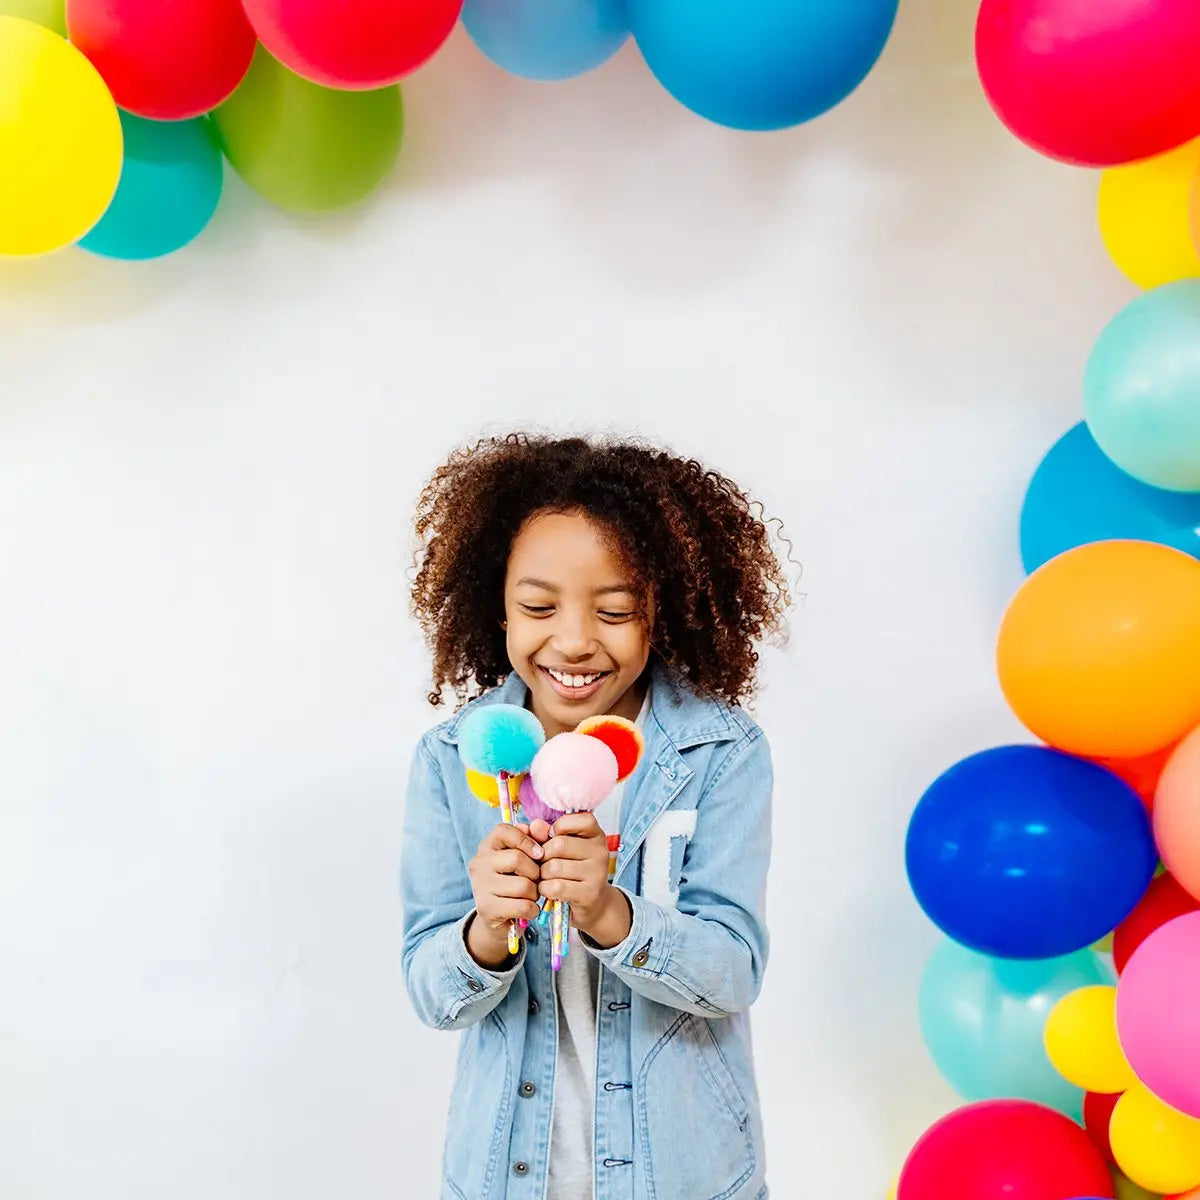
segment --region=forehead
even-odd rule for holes
[[[526,576],[557,584],[576,582],[615,584],[627,582],[628,570],[603,526],[581,513],[539,513],[527,520],[514,540],[509,556],[508,573],[510,580],[515,582]]]

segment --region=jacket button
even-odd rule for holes
[[[634,967],[641,968],[645,967],[649,958],[650,943],[649,942],[637,950],[632,959],[632,964]]]
[[[513,1164],[512,1169],[513,1173],[518,1176],[523,1176],[527,1174],[529,1169],[528,1164],[522,1161],[518,1161]]]
[[[528,1014],[531,1016],[536,1016],[540,1010],[540,1006],[537,1000],[531,997],[528,1006]]]
[[[536,1086],[530,1081],[524,1081],[521,1085],[519,1090],[522,1097],[527,1098],[532,1097],[536,1092]]]
[[[483,985],[477,980],[471,977],[468,981],[468,987],[470,991],[477,993],[483,990]]]

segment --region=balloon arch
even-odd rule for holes
[[[996,676],[1030,743],[985,748],[948,768],[918,800],[908,826],[904,859],[915,900],[943,937],[925,967],[917,1007],[928,1054],[964,1102],[917,1138],[892,1189],[896,1200],[1094,1200],[1120,1193],[1200,1197],[1200,202],[1200,5],[1194,0],[981,0],[974,46],[980,84],[999,120],[1034,152],[1098,175],[1097,228],[1111,259],[1140,292],[1106,327],[1081,370],[1081,419],[1048,450],[1029,483],[1018,524],[1026,578],[1010,602],[997,635]],[[289,212],[322,212],[357,204],[390,173],[404,138],[401,80],[433,57],[459,22],[482,52],[507,71],[534,80],[565,80],[597,68],[632,38],[656,80],[697,116],[739,130],[770,131],[817,119],[856,89],[884,50],[896,16],[895,0],[264,0],[0,0],[0,255],[29,257],[72,248],[117,259],[150,259],[177,251],[203,232],[220,200],[226,163],[269,203]]]

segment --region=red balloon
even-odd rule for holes
[[[1109,1163],[1115,1165],[1115,1159],[1112,1152],[1109,1131],[1112,1112],[1122,1093],[1106,1094],[1086,1092],[1083,1105],[1083,1115],[1085,1127],[1093,1143]]]
[[[330,0],[244,0],[245,10],[258,37],[272,55],[298,75],[328,87],[349,90],[363,90],[393,84],[429,59],[452,33],[464,0]]]
[[[1134,952],[1148,936],[1161,926],[1177,917],[1200,910],[1200,902],[1193,897],[1169,874],[1163,874],[1153,879],[1142,898],[1130,913],[1114,930],[1112,951],[1115,968],[1119,975]]]
[[[1133,759],[1114,759],[1102,758],[1094,760],[1127,783],[1136,791],[1149,811],[1153,810],[1153,801],[1159,778],[1178,743],[1173,743],[1149,755]]]
[[[1200,134],[1200,5],[1193,0],[984,0],[977,17],[975,46],[978,71],[987,98],[1004,124],[1020,139],[1046,156],[1081,166],[1104,167],[1158,155]]]
[[[246,76],[255,48],[255,35],[238,0],[67,0],[66,11],[69,40],[91,61],[106,82],[117,104],[131,113],[157,120],[180,120],[200,116],[223,102]]]
[[[1023,1100],[996,1099],[965,1105],[945,1116],[928,1129],[912,1148],[900,1174],[897,1200],[1075,1200],[1079,1197],[1113,1198],[1113,1180],[1104,1159],[1082,1127],[1046,1106]]]

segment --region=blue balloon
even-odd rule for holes
[[[1117,926],[1133,909],[1153,877],[1158,859],[1148,813],[1134,790],[1105,768],[1042,745],[996,747],[967,757],[941,775],[922,796],[911,817],[906,838],[906,868],[914,896],[929,919],[950,938],[977,952],[1003,958],[1036,959],[1060,956],[1088,947]]]
[[[630,23],[637,43],[649,67],[664,88],[688,108],[713,122],[737,129],[763,131],[795,126],[828,111],[855,90],[873,67],[891,35],[899,0],[627,0]]]
[[[1097,445],[1085,423],[1079,423],[1062,436],[1048,452],[1029,483],[1022,510],[1020,532],[1022,562],[1028,573],[1062,552],[1094,541],[1128,539],[1156,542],[1180,549],[1200,559],[1200,496],[1153,488],[1136,480],[1114,465]]]
[[[186,245],[207,226],[219,202],[223,184],[223,159],[207,118],[166,122],[148,120],[121,110],[120,116],[124,138],[124,160],[116,194],[102,218],[79,242],[81,248],[104,257],[127,260],[145,260],[168,254]]]
[[[541,81],[555,81],[575,77],[596,68],[613,56],[629,38],[629,23],[624,0],[465,0],[461,15],[462,24],[477,47],[487,57],[511,74]]]
[[[1130,302],[1108,323],[1090,354],[1084,376],[1084,415],[1096,443],[1119,467],[1146,484],[1177,491],[1200,492],[1200,280],[1186,279],[1151,289]]]
[[[946,938],[934,951],[923,973],[918,1001],[920,1028],[932,1060],[952,1088],[968,1102],[1009,1096],[1043,1104],[1081,1122],[1084,1091],[1064,1079],[1052,1065],[1044,1048],[1043,1033],[1048,1013],[1061,997],[1080,987],[1115,983],[1115,975],[1092,950],[1082,950],[1070,955],[1031,961],[996,958],[976,953]]]

